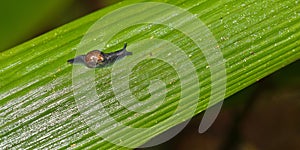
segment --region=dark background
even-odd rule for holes
[[[0,3],[0,52],[6,50],[22,43],[44,33],[78,18],[104,7],[120,1],[121,0],[107,0],[103,1],[97,0],[2,0]]]
[[[261,149],[268,150],[295,149],[300,149],[300,66],[300,61],[298,60],[292,64],[261,80],[247,88],[226,99],[223,105],[222,110],[211,128],[203,134],[198,134],[198,129],[202,114],[195,116],[184,130],[173,139],[163,144],[150,148],[146,150],[157,150],[164,149],[181,150],[185,149],[194,150],[214,150],[219,149],[224,150],[235,149],[250,150]],[[98,0],[53,0],[49,1],[35,0],[13,0],[9,1],[0,1],[0,22],[1,26],[0,31],[0,52],[13,47],[53,29],[108,5],[118,2],[119,0],[102,1]]]

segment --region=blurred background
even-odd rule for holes
[[[300,61],[298,60],[292,64],[261,80],[247,88],[226,99],[223,105],[222,110],[214,124],[208,131],[203,134],[198,134],[198,129],[202,114],[195,116],[184,130],[173,139],[163,144],[150,148],[146,148],[146,150],[181,150],[185,149],[194,150],[227,150],[234,149],[249,150],[264,149],[262,150],[300,149]],[[111,5],[121,0],[99,1],[101,0],[53,0],[49,1],[35,0],[11,0],[9,1],[0,1],[0,26],[0,52],[4,51],[40,35],[55,28],[88,14],[101,8]]]
[[[0,52],[6,50],[22,43],[44,33],[78,18],[104,7],[115,3],[121,0],[107,0],[103,1],[97,0],[1,0],[0,3]]]

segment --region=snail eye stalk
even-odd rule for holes
[[[117,51],[109,53],[104,53],[98,50],[94,50],[89,52],[85,55],[81,55],[69,60],[66,61],[71,64],[80,63],[85,65],[90,68],[99,68],[104,67],[108,65],[112,64],[118,60],[126,56],[131,55],[132,55],[132,52],[128,52],[126,49],[127,45],[127,43],[125,43],[123,48]]]

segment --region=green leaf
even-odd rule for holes
[[[215,95],[211,95],[211,90],[214,86],[212,81],[209,62],[192,39],[178,30],[159,24],[140,24],[128,27],[112,37],[106,44],[95,42],[91,39],[81,41],[91,26],[103,16],[116,10],[143,1],[132,1],[119,3],[98,11],[4,52],[0,53],[0,112],[1,116],[0,125],[0,147],[5,149],[36,148],[60,149],[71,148],[77,149],[86,148],[116,149],[125,147],[116,145],[96,134],[94,128],[90,128],[84,121],[96,121],[91,123],[96,127],[97,133],[104,133],[111,138],[119,139],[121,143],[135,147],[143,144],[150,139],[172,127],[190,118],[188,110],[194,105],[188,97],[181,98],[182,91],[187,91],[190,96],[199,95],[198,104],[194,115],[206,109],[210,97],[223,97],[217,93],[223,89],[217,89]],[[226,86],[226,98],[268,75],[300,58],[299,42],[300,32],[300,5],[295,1],[222,1],[205,1],[187,0],[185,1],[167,1],[167,3],[187,10],[195,16],[188,18],[184,18],[179,21],[185,27],[195,22],[188,22],[196,17],[203,21],[217,41],[225,61],[226,76],[220,76],[219,80],[227,81]],[[164,83],[167,91],[164,102],[156,109],[143,115],[125,108],[116,100],[111,77],[115,65],[131,65],[125,60],[133,60],[138,54],[152,50],[145,55],[145,59],[133,67],[129,76],[128,74],[130,91],[141,102],[147,102],[152,95],[148,90],[151,81],[160,80],[158,84]],[[75,71],[90,72],[94,70],[79,65],[73,66],[66,63],[67,60],[91,50],[102,44],[104,52],[111,52],[121,48],[126,41],[128,45],[128,51],[134,51],[133,55],[122,59],[113,66],[95,69],[95,79],[81,78],[86,80],[76,80]],[[187,74],[182,78],[187,80],[188,89],[182,89],[180,73],[171,65],[161,60],[151,58],[161,51],[160,47],[151,43],[138,43],[142,40],[156,38],[171,42],[187,54],[189,60],[194,65],[200,88],[195,90],[195,80],[190,81],[191,77]],[[73,91],[84,87],[88,89],[90,85],[94,85],[100,101],[91,101],[88,108],[82,106],[81,101],[90,93],[73,93]],[[171,117],[176,118],[151,131],[143,131],[138,134],[124,130],[114,125],[111,118],[130,127],[144,129],[152,127]],[[106,27],[108,33],[118,29],[119,22],[129,22],[136,19],[138,15],[118,20],[114,23],[109,23]],[[155,8],[149,8],[140,11],[148,12],[143,15],[155,18],[165,15],[169,12],[155,12]],[[109,112],[110,117],[97,116],[99,109],[92,107],[91,103],[97,106],[100,102],[103,106],[102,110]],[[181,102],[187,111],[180,112],[174,117],[174,113]],[[169,14],[169,20],[181,14]],[[97,121],[102,121],[101,126],[97,126]],[[128,106],[135,106],[131,102]],[[150,102],[149,106],[156,105]],[[220,100],[211,102],[216,103]]]

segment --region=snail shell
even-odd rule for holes
[[[93,68],[97,67],[99,65],[103,64],[104,60],[104,57],[102,52],[98,50],[94,50],[89,52],[88,52],[85,57],[84,62],[85,60],[85,65],[88,67]]]

